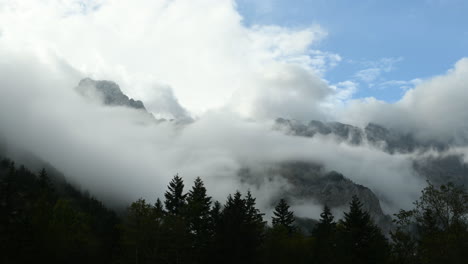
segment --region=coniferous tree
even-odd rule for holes
[[[305,237],[294,225],[295,220],[294,213],[289,208],[289,206],[284,199],[281,199],[274,209],[272,220],[272,227],[267,230],[263,247],[263,252],[266,263],[276,264],[285,263],[310,263],[311,259],[310,256],[311,254],[310,249],[311,245],[310,240]]]
[[[210,211],[210,219],[211,225],[215,233],[215,231],[216,231],[221,218],[222,210],[222,206],[220,202],[216,201],[215,201]]]
[[[211,205],[211,197],[207,196],[203,181],[198,177],[197,177],[192,188],[189,192],[187,196],[187,211],[186,213],[190,231],[192,233],[195,235],[199,235],[201,233],[210,229],[209,222],[210,213]]]
[[[336,254],[336,223],[334,222],[334,218],[329,207],[325,204],[323,211],[320,215],[321,217],[318,224],[314,227],[313,234],[316,240],[314,251],[314,259],[319,263],[337,263]]]
[[[260,247],[263,241],[265,234],[266,223],[263,219],[263,215],[257,207],[256,209],[256,198],[253,197],[249,190],[245,198],[246,212],[246,218],[245,222],[244,231],[247,236],[245,249],[247,254],[250,255],[252,260],[255,261],[258,256]]]
[[[152,206],[143,199],[140,199],[132,203],[128,209],[128,215],[124,237],[124,245],[131,251],[127,253],[130,261],[137,263],[148,263],[152,261],[156,261],[157,257],[155,250],[156,246],[155,238],[157,237],[156,231],[159,229],[158,224],[155,220],[154,212]]]
[[[274,216],[272,218],[272,223],[274,227],[277,226],[281,226],[285,228],[290,234],[294,232],[295,231],[294,220],[295,222],[294,213],[288,209],[290,208],[285,199],[281,199],[277,205],[276,205],[274,213],[273,211]]]
[[[176,174],[171,181],[168,186],[168,191],[166,191],[165,196],[166,200],[165,201],[166,211],[167,209],[168,214],[176,215],[180,215],[182,210],[186,203],[186,194],[183,193],[184,187],[183,179],[177,174]]]
[[[214,231],[210,219],[211,197],[207,196],[203,181],[198,177],[197,177],[192,188],[189,192],[187,196],[186,218],[190,235],[191,235],[192,249],[192,261],[195,263],[205,263],[208,257],[207,250]]]
[[[50,190],[52,189],[52,185],[47,173],[45,169],[44,168],[40,171],[39,175],[38,180],[39,178],[39,185],[41,189],[46,190]]]
[[[382,263],[386,260],[388,252],[388,245],[385,237],[377,226],[373,222],[368,212],[364,211],[362,208],[362,204],[356,196],[353,196],[350,206],[349,212],[344,213],[344,219],[340,221],[340,224],[338,230],[338,241],[342,256],[341,262],[352,263]]]
[[[161,201],[158,197],[157,200],[154,206],[154,208],[155,216],[158,221],[162,221],[162,219],[164,216],[166,212],[165,212],[163,203]]]
[[[165,254],[164,261],[168,263],[183,263],[187,262],[190,256],[190,233],[186,217],[187,215],[186,200],[187,194],[184,194],[184,185],[183,180],[179,175],[175,175],[169,184],[168,189],[165,194],[165,205],[167,213],[163,224],[165,243]]]
[[[226,263],[257,263],[259,260],[259,247],[263,239],[265,223],[262,218],[263,214],[255,207],[255,200],[249,192],[244,200],[241,194],[238,190],[233,196],[229,195],[221,215],[216,235],[217,256],[217,260]]]

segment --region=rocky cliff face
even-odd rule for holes
[[[243,181],[255,184],[255,179],[274,176],[279,177],[286,180],[290,187],[286,189],[279,196],[288,198],[292,200],[312,200],[321,205],[327,205],[332,208],[347,209],[350,201],[355,194],[363,203],[363,208],[370,213],[378,225],[387,230],[391,227],[391,218],[383,212],[378,198],[369,188],[355,183],[338,172],[332,171],[326,172],[320,165],[311,163],[301,162],[288,162],[264,167],[265,169],[261,171],[253,171],[246,168],[242,170],[239,174]],[[272,206],[278,201],[272,200]]]
[[[115,82],[103,80],[99,81],[94,80],[89,78],[85,78],[80,81],[77,88],[76,88],[79,93],[86,96],[90,96],[97,95],[101,99],[103,104],[111,106],[123,106],[146,111],[146,109],[142,101],[136,100],[130,98],[122,92],[120,88]]]
[[[376,146],[389,153],[409,153],[417,150],[422,151],[431,149],[435,149],[440,151],[447,149],[447,145],[443,143],[435,141],[423,141],[417,140],[411,133],[403,133],[398,131],[392,130],[378,124],[370,123],[364,128],[354,126],[337,122],[324,122],[313,120],[308,123],[304,123],[296,120],[291,120],[279,118],[275,121],[274,129],[282,130],[289,134],[298,136],[311,137],[318,134],[332,136],[341,141],[345,141],[354,145],[358,145],[365,142]]]
[[[279,118],[275,122],[274,128],[291,135],[305,137],[313,137],[317,135],[333,137],[339,141],[348,143],[352,145],[369,144],[390,154],[403,153],[411,153],[413,168],[416,174],[436,185],[446,184],[452,182],[458,185],[468,186],[468,167],[465,163],[461,154],[444,154],[444,151],[450,149],[450,144],[434,141],[421,141],[415,138],[412,134],[399,132],[374,123],[369,123],[365,128],[361,128],[336,122],[326,123],[314,120],[307,123]],[[332,172],[320,178],[314,177],[305,171],[300,172],[299,165],[292,170],[298,172],[290,174],[297,187],[297,194],[307,196],[308,193],[314,194],[317,201],[335,206],[339,206],[349,200],[350,195],[357,195],[365,203],[366,209],[379,219],[383,219],[383,224],[388,221],[381,211],[377,197],[367,188],[349,182],[343,175]],[[435,154],[426,155],[431,152]]]

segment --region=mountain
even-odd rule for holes
[[[286,162],[281,164],[272,164],[268,166],[262,166],[266,169],[260,170],[252,170],[247,168],[242,169],[239,173],[240,180],[256,185],[255,180],[267,178],[271,181],[277,180],[274,177],[279,177],[287,181],[288,187],[278,194],[278,199],[283,198],[298,201],[308,201],[312,200],[320,206],[327,205],[332,208],[341,209],[347,208],[353,196],[356,196],[362,201],[364,209],[370,213],[374,220],[382,229],[387,230],[391,227],[391,217],[385,214],[380,206],[380,202],[376,195],[368,188],[362,185],[355,183],[340,173],[335,171],[325,171],[321,165],[308,162]],[[273,200],[271,204],[273,206],[277,201]]]
[[[283,131],[291,135],[306,137],[312,137],[318,134],[332,136],[341,141],[345,141],[354,145],[358,145],[366,142],[378,147],[389,153],[408,153],[416,151],[423,151],[431,149],[442,151],[448,148],[447,144],[435,141],[424,141],[418,140],[410,133],[403,133],[395,130],[389,129],[381,125],[371,122],[364,128],[362,128],[338,122],[324,122],[313,120],[308,123],[304,123],[300,121],[281,118],[276,118],[274,129]]]
[[[145,111],[147,111],[142,101],[130,98],[122,92],[119,86],[115,82],[103,80],[98,81],[88,78],[86,78],[81,80],[76,88],[77,91],[84,96],[92,96],[96,94],[99,96],[103,104],[111,106],[124,106]]]
[[[458,185],[463,185],[468,186],[468,168],[464,162],[462,154],[440,154],[450,148],[450,144],[436,141],[424,141],[418,140],[415,136],[410,133],[404,133],[373,123],[369,123],[365,128],[361,128],[354,126],[337,122],[324,122],[313,120],[308,123],[304,123],[296,120],[290,120],[282,118],[278,118],[275,122],[274,129],[279,130],[291,135],[305,137],[313,137],[317,135],[328,136],[333,137],[338,140],[344,142],[354,145],[358,145],[366,143],[391,154],[402,153],[416,153],[412,158],[413,168],[417,174],[437,185],[444,184],[448,182],[452,182]],[[435,155],[422,155],[431,151],[435,152]]]
[[[194,121],[190,116],[185,116],[175,119],[155,118],[155,116],[147,110],[143,102],[139,100],[135,100],[129,97],[121,91],[119,85],[112,81],[104,80],[94,80],[90,78],[84,78],[79,83],[75,90],[81,95],[89,99],[97,100],[104,105],[109,106],[127,107],[129,108],[138,110],[150,117],[152,121],[156,121],[156,123],[169,121],[176,125],[181,126],[191,123]]]

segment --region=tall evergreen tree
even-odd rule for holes
[[[39,185],[42,190],[46,190],[48,191],[52,189],[52,185],[47,173],[45,169],[44,168],[40,171],[38,179],[39,181]]]
[[[222,210],[221,202],[215,201],[210,211],[210,220],[211,224],[210,224],[213,228],[214,231],[216,231],[221,218]]]
[[[343,254],[342,256],[347,263],[382,263],[386,260],[388,251],[388,245],[385,237],[377,226],[373,222],[368,212],[364,211],[362,208],[362,204],[356,196],[353,196],[350,206],[349,212],[344,213],[344,219],[340,221],[340,225],[338,231],[338,241]]]
[[[281,199],[277,205],[276,205],[274,213],[273,211],[274,216],[272,218],[272,222],[273,226],[281,226],[287,229],[288,233],[291,233],[295,231],[294,220],[295,222],[294,213],[288,209],[290,209],[290,207],[284,199]]]
[[[227,263],[256,263],[259,261],[258,256],[259,247],[263,238],[265,223],[260,212],[255,206],[255,200],[249,192],[244,200],[241,194],[238,190],[233,196],[229,195],[221,215],[217,230],[216,238],[217,254],[217,261]]]
[[[195,263],[206,263],[208,256],[207,251],[214,231],[210,219],[211,197],[207,196],[203,181],[198,177],[197,177],[192,188],[187,195],[187,205],[185,213],[189,231],[191,236],[192,247],[192,261]]]
[[[263,241],[265,234],[266,223],[263,219],[264,214],[256,207],[256,198],[253,197],[249,190],[245,198],[246,212],[246,218],[245,222],[244,231],[249,239],[245,241],[246,245],[246,251],[254,258],[258,255],[258,251]]]
[[[176,215],[180,215],[183,208],[186,204],[186,194],[183,193],[184,189],[184,185],[183,180],[178,174],[176,174],[171,181],[168,186],[168,189],[165,194],[165,199],[166,197],[165,203],[166,209],[169,214]]]
[[[314,227],[313,234],[316,240],[316,243],[314,247],[314,259],[319,263],[331,263],[329,264],[337,263],[336,252],[336,223],[334,222],[334,218],[329,207],[325,204],[323,211],[320,215],[321,217],[318,224]]]
[[[198,177],[197,177],[192,188],[189,192],[187,196],[187,210],[186,214],[190,230],[190,232],[196,235],[200,234],[206,230],[210,229],[209,222],[210,213],[211,205],[211,197],[207,196],[206,189],[202,180]]]

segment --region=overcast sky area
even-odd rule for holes
[[[240,0],[24,0],[20,1],[0,0],[0,135],[16,147],[28,150],[49,162],[81,185],[104,199],[119,199],[126,202],[142,197],[152,200],[162,195],[167,183],[175,173],[180,173],[189,183],[197,176],[202,176],[213,196],[220,201],[236,188],[242,190],[253,189],[261,206],[266,206],[272,197],[288,186],[280,178],[258,179],[262,184],[256,187],[243,184],[234,176],[243,167],[260,167],[286,161],[321,162],[327,169],[339,171],[357,183],[365,185],[385,199],[387,212],[412,205],[425,181],[415,176],[410,161],[422,153],[390,154],[370,145],[351,146],[326,137],[303,138],[289,136],[271,129],[273,120],[278,117],[301,120],[341,121],[362,127],[372,121],[413,134],[420,139],[454,143],[457,153],[465,153],[468,136],[468,59],[467,2],[454,0],[386,1],[332,1]],[[103,107],[78,96],[73,88],[85,77],[115,81],[128,96],[141,100],[156,117],[177,118],[192,117],[195,122],[182,128],[166,123],[158,125],[148,124],[140,113],[132,109]]]

